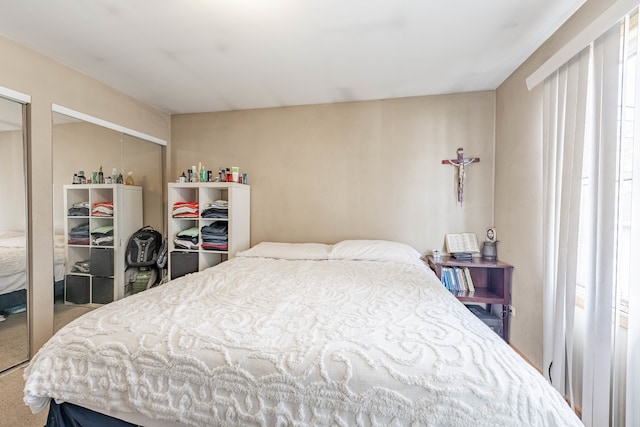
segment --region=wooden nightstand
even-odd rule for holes
[[[442,267],[468,267],[476,292],[461,291],[452,293],[463,303],[479,303],[487,305],[487,310],[491,311],[491,304],[500,304],[503,324],[503,338],[508,344],[510,333],[511,282],[513,266],[500,261],[489,261],[478,257],[468,261],[457,260],[450,256],[441,256],[439,261],[435,261],[431,254],[425,258],[429,266],[441,280]]]

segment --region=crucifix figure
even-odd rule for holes
[[[457,148],[457,158],[452,160],[448,159],[442,160],[442,164],[449,164],[455,166],[457,169],[457,200],[462,206],[463,200],[464,184],[465,170],[465,166],[475,162],[479,162],[481,160],[477,157],[471,158],[464,158],[463,148]]]

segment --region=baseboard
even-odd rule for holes
[[[516,347],[513,344],[509,343],[510,347],[519,355],[531,366],[535,369],[542,375],[542,371],[535,365]]]
[[[531,366],[542,375],[543,375],[542,371],[529,360],[519,349],[512,344],[510,343],[510,347],[521,357]],[[581,420],[582,418],[582,414],[581,407],[577,406],[575,406],[574,410],[577,415]],[[564,397],[567,402],[569,406],[571,406],[571,402],[569,396],[564,396]]]

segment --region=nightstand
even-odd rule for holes
[[[429,266],[436,274],[438,278],[442,280],[442,267],[467,267],[471,276],[475,290],[474,292],[464,291],[452,292],[458,300],[464,303],[478,303],[487,305],[487,310],[491,312],[491,305],[500,304],[503,324],[503,339],[509,343],[510,323],[511,285],[513,266],[498,260],[490,261],[475,257],[470,260],[458,260],[450,256],[442,256],[436,262],[431,254],[425,258]]]

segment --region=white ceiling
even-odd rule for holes
[[[495,89],[586,0],[5,0],[0,2],[0,34],[124,92],[167,113],[187,113],[391,98]]]

